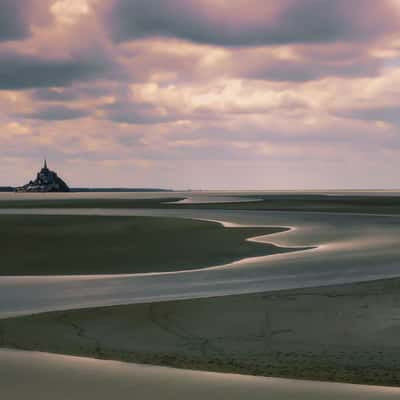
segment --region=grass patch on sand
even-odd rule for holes
[[[225,228],[217,223],[174,218],[136,217],[5,215],[0,215],[0,234],[1,252],[0,275],[44,275],[77,274],[101,274],[159,272],[198,268],[222,264],[247,257],[280,253],[294,250],[278,247],[273,245],[249,242],[245,238],[285,231],[285,228]]]

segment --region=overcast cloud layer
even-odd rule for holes
[[[19,185],[32,178],[43,157],[73,186],[124,186],[219,189],[347,188],[396,188],[400,186],[398,172],[400,165],[400,0],[171,0],[0,0],[0,185]]]

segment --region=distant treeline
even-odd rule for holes
[[[14,190],[14,188],[12,187],[4,187],[0,186],[0,192],[13,192]]]

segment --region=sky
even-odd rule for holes
[[[400,188],[400,0],[51,0],[0,0],[0,185],[21,185],[32,179],[46,156],[50,166],[72,186],[91,186],[158,187],[180,189],[250,189],[254,190],[311,189]]]

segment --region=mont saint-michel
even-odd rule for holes
[[[20,187],[15,188],[17,192],[69,192],[70,190],[67,184],[56,173],[48,168],[46,158],[44,164],[41,170],[37,174],[36,179]]]

